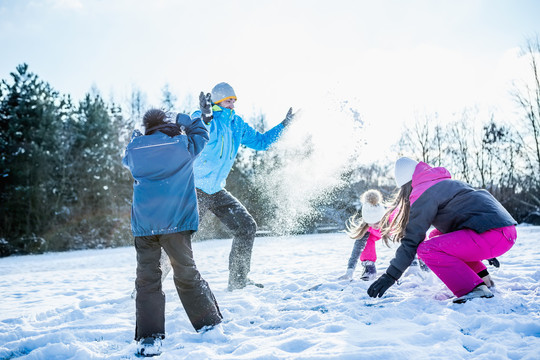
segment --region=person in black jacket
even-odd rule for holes
[[[395,200],[394,205],[386,214],[393,214],[391,221],[388,215],[382,221],[382,235],[390,235],[401,244],[385,273],[369,287],[368,294],[372,297],[380,297],[398,280],[414,259],[415,253],[444,282],[456,297],[453,302],[461,303],[473,298],[484,297],[494,297],[483,279],[487,274],[486,267],[481,261],[499,256],[507,252],[514,244],[517,238],[516,227],[517,223],[502,205],[486,190],[477,190],[465,183],[451,179],[450,173],[443,167],[434,168],[424,162],[417,162],[409,158],[399,158],[395,165],[395,178],[400,191]],[[436,230],[429,239],[424,241],[426,233],[432,225]]]

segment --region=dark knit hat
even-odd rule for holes
[[[166,123],[167,116],[166,112],[160,109],[154,109],[156,108],[148,110],[144,115],[143,118],[143,126],[148,130],[149,128],[153,128],[159,125]]]
[[[145,128],[145,135],[149,135],[154,134],[157,130],[171,137],[181,134],[181,131],[179,125],[170,121],[171,120],[169,114],[160,109],[149,109],[143,117],[143,124]]]

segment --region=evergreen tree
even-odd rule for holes
[[[162,89],[162,100],[161,100],[164,111],[169,112],[173,111],[176,107],[177,97],[170,91],[170,87],[168,83],[167,82]]]
[[[58,191],[56,181],[56,172],[61,166],[59,136],[68,111],[68,102],[52,89],[49,84],[40,80],[37,75],[29,72],[27,64],[18,65],[15,72],[11,73],[12,83],[3,80],[1,84],[0,113],[0,144],[2,176],[0,182],[0,215],[2,223],[0,237],[6,238],[14,251],[29,251],[40,250],[44,244],[41,234],[47,233],[51,225],[50,219],[54,217]]]
[[[70,209],[68,220],[65,227],[60,227],[53,237],[58,248],[82,248],[114,245],[113,234],[119,220],[119,204],[126,203],[121,191],[126,183],[122,182],[121,149],[119,125],[119,117],[109,109],[99,94],[88,95],[80,102],[68,127],[71,136],[69,143],[70,150],[66,160],[70,165],[68,172],[69,183],[68,188],[69,197],[64,205]],[[70,239],[68,244],[61,242],[65,238]]]

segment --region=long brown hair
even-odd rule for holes
[[[400,242],[402,237],[404,236],[405,230],[409,220],[410,208],[410,197],[412,190],[412,180],[400,187],[399,192],[395,196],[393,201],[385,215],[381,221],[381,233],[384,243],[389,247],[389,238],[394,242]]]

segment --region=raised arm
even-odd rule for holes
[[[181,129],[183,128],[186,133],[188,137],[189,143],[188,149],[194,157],[198,156],[208,141],[209,137],[208,131],[206,127],[200,118],[196,118],[192,120],[189,115],[185,114],[179,113],[176,118],[177,123]]]

